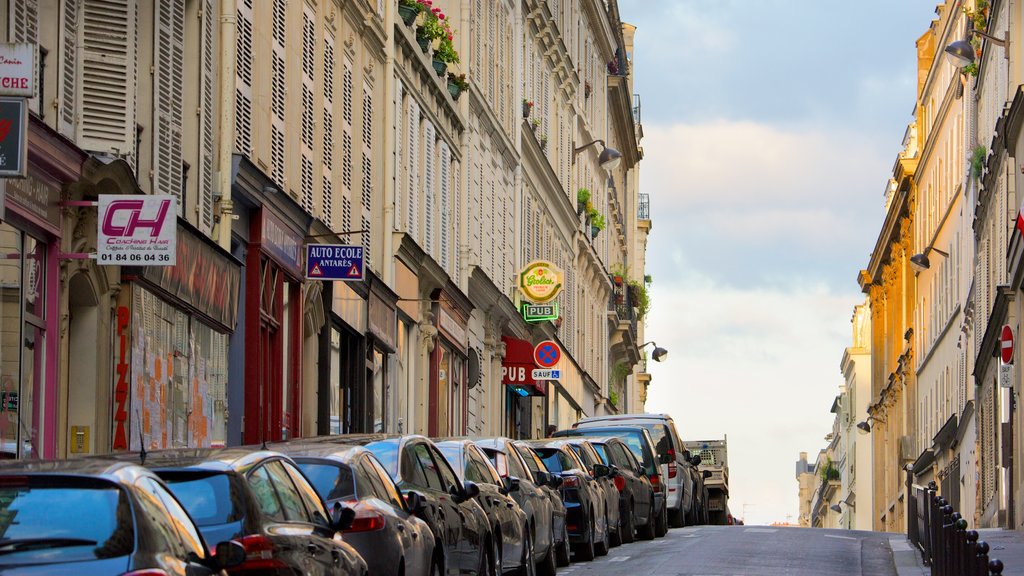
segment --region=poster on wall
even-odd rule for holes
[[[163,266],[174,266],[176,262],[177,232],[177,199],[170,195],[102,195],[98,196],[97,241],[97,262],[102,265]]]

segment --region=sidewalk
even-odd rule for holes
[[[898,576],[926,576],[930,575],[930,570],[923,564],[921,556],[918,550],[912,546],[906,536],[901,534],[897,535],[894,534],[889,538],[888,543],[893,555],[893,560]]]
[[[989,558],[1001,560],[1004,565],[1003,576],[1024,576],[1024,531],[1016,531],[1000,529],[980,529],[979,538],[990,545]]]

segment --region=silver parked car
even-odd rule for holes
[[[394,482],[375,456],[364,447],[319,443],[287,443],[274,445],[274,449],[290,455],[331,510],[337,504],[354,509],[355,517],[350,527],[344,531],[344,540],[359,552],[366,560],[371,576],[425,576],[431,573],[435,546],[434,537],[427,523],[412,513]]]

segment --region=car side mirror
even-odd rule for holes
[[[712,477],[712,472],[708,470],[705,470],[701,472],[704,479],[707,479]]]
[[[537,471],[532,473],[534,478],[536,486],[548,485],[550,481],[550,474],[544,471]]]
[[[480,489],[476,483],[469,481],[465,481],[463,487],[463,496],[462,500],[468,500],[477,497],[480,493]]]
[[[425,512],[427,505],[426,499],[419,493],[414,491],[409,491],[404,494],[404,496],[408,510],[413,515],[422,518],[424,512]]]
[[[240,565],[246,560],[246,549],[240,542],[233,540],[219,542],[215,548],[215,555],[212,561],[218,569],[223,569],[235,567]]]
[[[690,461],[694,466],[698,466],[702,463],[702,459],[698,454],[697,456],[693,456]]]
[[[594,464],[594,476],[597,478],[609,477],[611,473],[611,470],[609,466],[602,464]]]
[[[674,460],[673,456],[667,453],[659,456],[659,462],[662,464],[668,464],[674,462]]]
[[[682,453],[685,461],[692,461],[692,456],[690,451],[685,449]]]
[[[331,511],[331,528],[337,531],[344,531],[349,529],[354,521],[356,513],[352,508],[343,505],[339,502],[335,502]]]
[[[510,493],[520,490],[520,479],[512,476],[508,476],[503,479],[506,491]]]
[[[548,486],[553,489],[557,489],[561,486],[563,482],[563,478],[559,475],[555,474],[549,474]]]

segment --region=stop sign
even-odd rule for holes
[[[1014,342],[1013,331],[1009,325],[1003,325],[1001,332],[1000,342],[1001,350],[1001,359],[1003,364],[1011,364],[1013,359],[1014,349]]]

